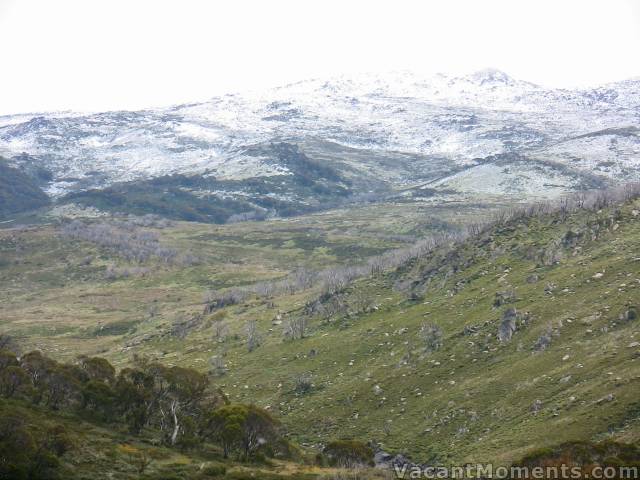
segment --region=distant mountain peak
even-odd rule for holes
[[[503,71],[493,68],[486,68],[475,72],[470,75],[470,79],[475,83],[482,85],[513,85],[517,83],[516,80]]]

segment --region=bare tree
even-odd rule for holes
[[[246,342],[247,348],[250,353],[257,348],[261,343],[261,339],[257,327],[257,322],[254,320],[250,320],[245,324]]]
[[[207,303],[205,309],[205,313],[207,314],[224,307],[237,304],[245,300],[251,292],[247,290],[239,288],[235,288],[221,292],[215,291],[209,291],[205,296]]]
[[[518,311],[514,308],[509,308],[504,312],[502,320],[498,329],[498,339],[502,342],[506,342],[510,341],[517,328]]]
[[[209,358],[210,372],[211,374],[218,377],[223,376],[227,373],[227,368],[224,359],[223,355],[215,355]]]
[[[283,333],[286,338],[292,340],[301,339],[305,337],[307,326],[307,319],[304,315],[290,319],[286,320],[283,324]]]
[[[213,337],[215,341],[221,343],[225,341],[229,331],[228,324],[221,318],[216,318],[213,323]]]
[[[71,238],[86,241],[111,250],[128,261],[142,263],[154,258],[164,263],[185,266],[193,265],[199,261],[196,256],[189,252],[182,254],[175,249],[161,244],[158,233],[141,227],[164,228],[165,223],[160,220],[139,217],[134,220],[129,219],[125,221],[115,220],[92,223],[86,223],[79,220],[75,220],[64,225],[61,229],[62,235]]]

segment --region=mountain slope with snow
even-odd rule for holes
[[[550,89],[512,78],[498,70],[485,70],[463,77],[440,75],[425,78],[407,72],[303,81],[263,92],[227,95],[205,102],[144,111],[85,114],[49,114],[0,117],[0,151],[15,167],[47,169],[51,178],[42,186],[52,198],[103,188],[122,182],[139,182],[175,174],[213,178],[217,181],[249,182],[238,191],[209,189],[208,194],[252,199],[252,179],[282,179],[294,175],[269,145],[284,143],[294,145],[312,160],[323,162],[353,182],[352,194],[398,189],[422,182],[435,181],[469,168],[468,178],[480,164],[495,156],[515,154],[528,158],[534,171],[538,162],[558,162],[575,174],[597,175],[606,180],[640,179],[640,80],[629,80],[590,89],[576,90]],[[574,189],[576,182],[557,179],[561,191]]]

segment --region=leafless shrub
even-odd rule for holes
[[[295,377],[294,384],[294,390],[297,394],[302,395],[309,393],[313,388],[313,383],[311,375],[307,373],[303,373]]]
[[[221,318],[213,320],[213,337],[215,341],[221,343],[225,341],[229,331],[228,324]]]
[[[61,227],[61,234],[66,237],[89,242],[111,250],[121,257],[130,262],[143,263],[151,259],[156,259],[167,264],[175,264],[181,266],[188,266],[197,263],[198,259],[191,253],[180,254],[176,249],[164,246],[160,243],[158,234],[145,228],[147,227],[164,228],[164,220],[146,216],[144,217],[133,217],[125,221],[113,220],[106,222],[88,223],[78,220],[74,220]]]
[[[136,277],[143,277],[147,275],[150,271],[150,269],[145,267],[119,267],[115,265],[111,264],[106,267],[105,274],[105,278],[108,280],[114,280],[123,278]]]
[[[227,373],[227,369],[226,364],[222,355],[214,355],[209,359],[210,371],[211,374],[218,377],[223,376]]]
[[[349,311],[354,314],[367,313],[376,309],[377,307],[370,297],[362,290],[357,290],[349,295]]]
[[[286,320],[283,324],[283,333],[286,339],[293,340],[301,339],[305,337],[307,326],[307,319],[304,315],[290,319]]]
[[[559,263],[562,259],[564,254],[562,248],[562,240],[555,239],[548,243],[546,247],[542,250],[540,256],[539,261],[542,265],[549,266],[555,265]]]
[[[257,322],[254,320],[249,320],[245,325],[246,343],[248,351],[251,352],[257,348],[261,343],[261,339],[257,327]]]
[[[169,227],[173,225],[171,221],[158,215],[152,214],[145,214],[147,215],[140,216],[130,215],[126,218],[126,222],[133,225],[143,227],[149,227],[161,229]]]
[[[305,315],[317,316],[326,320],[338,315],[348,313],[348,305],[346,295],[342,294],[327,295],[325,294],[314,300],[307,303],[305,307]]]
[[[431,323],[423,323],[419,331],[419,336],[422,342],[425,353],[431,353],[440,349],[443,343],[442,338],[443,336],[441,328],[435,324]]]
[[[248,296],[250,292],[248,290],[239,288],[235,288],[227,290],[221,292],[217,291],[210,291],[206,293],[205,298],[207,305],[205,308],[205,313],[210,313],[220,308],[224,308],[224,307],[237,304],[245,300]]]
[[[226,223],[230,224],[248,221],[262,221],[276,216],[276,212],[272,210],[255,210],[253,211],[246,212],[230,215],[226,221]]]
[[[184,339],[192,331],[196,329],[202,325],[203,320],[202,315],[197,314],[187,318],[180,316],[176,318],[173,322],[169,332],[170,335],[179,339]]]

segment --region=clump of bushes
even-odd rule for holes
[[[297,394],[302,395],[306,394],[311,392],[313,388],[313,381],[311,375],[306,373],[299,375],[295,378],[295,385],[294,390]]]
[[[554,447],[550,447],[534,451],[515,464],[517,466],[525,466],[530,468],[539,467],[555,467],[559,468],[563,465],[570,465],[576,467],[580,470],[581,475],[572,478],[593,478],[593,470],[597,467],[603,468],[612,467],[640,467],[640,449],[637,445],[627,444],[611,441],[597,443],[579,441],[564,443]]]
[[[373,466],[374,452],[370,447],[360,441],[352,440],[336,440],[327,444],[323,450],[323,454],[320,460],[322,464],[326,463],[330,466],[346,468],[353,468],[369,466]]]
[[[280,436],[279,432],[280,428],[279,423],[265,410],[254,405],[230,404],[214,410],[209,417],[204,428],[208,437],[212,439],[222,447],[225,459],[234,453],[245,460],[259,456],[261,450],[269,445],[273,446]]]
[[[57,425],[52,427],[34,426],[29,420],[24,418],[24,412],[3,410],[0,415],[0,478],[19,480],[25,480],[45,478],[53,480],[59,478],[60,459],[72,446],[72,440],[63,426]]]
[[[202,468],[199,475],[204,478],[214,478],[219,477],[221,478],[225,476],[227,472],[227,470],[225,466],[221,464],[210,464]]]

